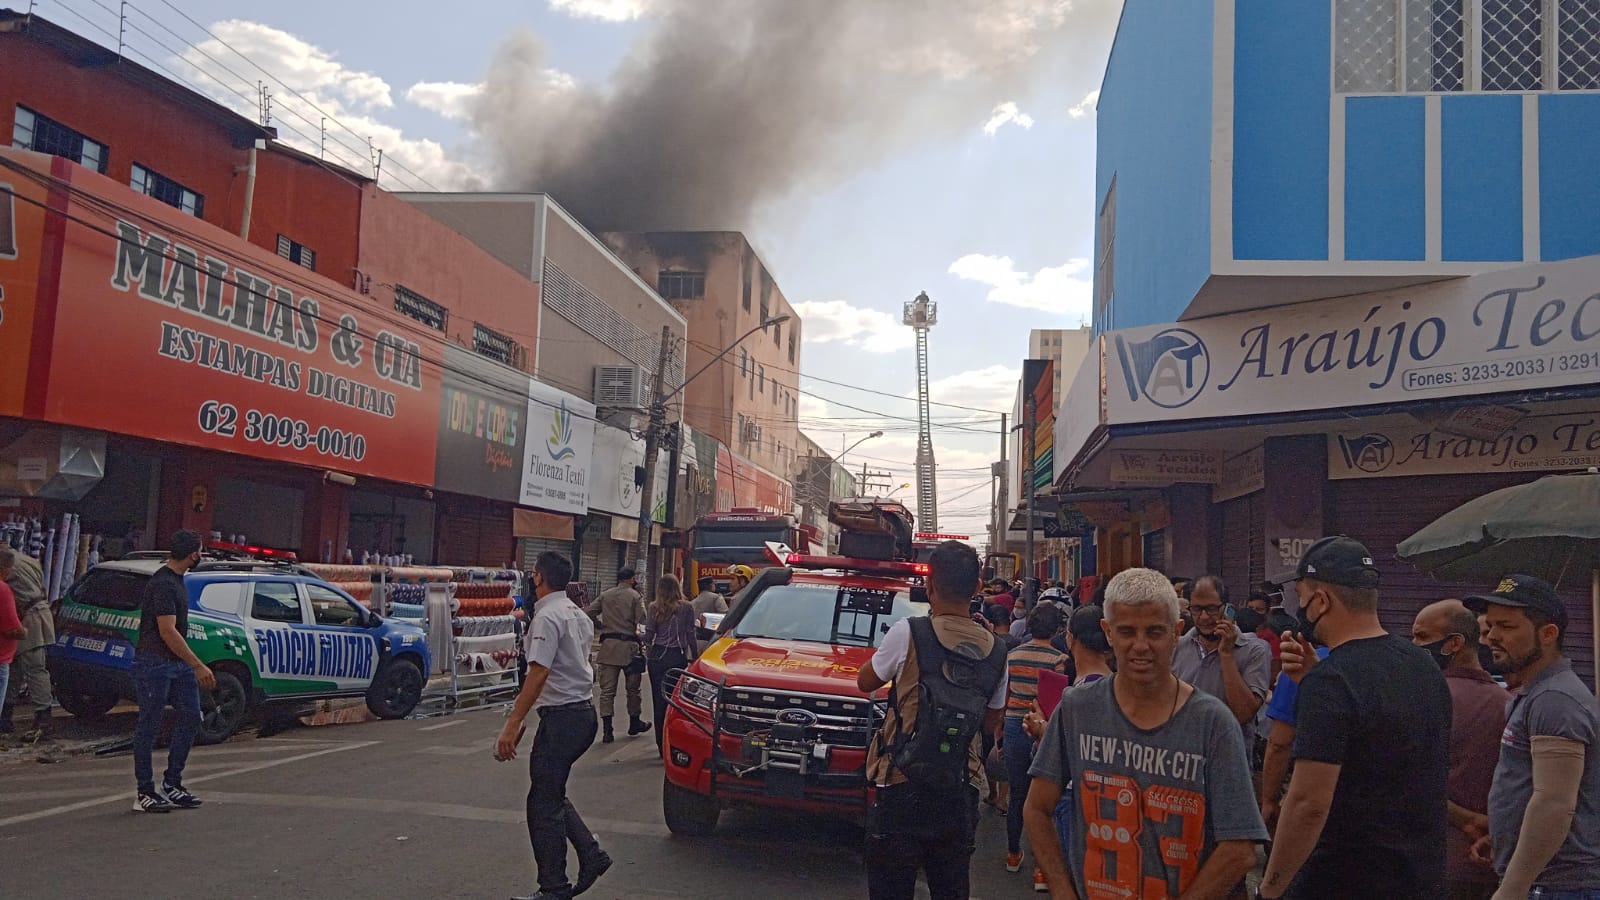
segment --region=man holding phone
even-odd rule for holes
[[[1173,672],[1181,679],[1222,701],[1240,724],[1246,748],[1252,747],[1255,736],[1255,719],[1270,686],[1272,657],[1271,646],[1254,634],[1242,633],[1233,620],[1231,606],[1227,605],[1227,588],[1219,576],[1203,575],[1192,582],[1189,588],[1189,612],[1194,618],[1194,628],[1179,639],[1173,658]]]

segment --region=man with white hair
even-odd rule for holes
[[[1181,681],[1171,670],[1179,623],[1178,597],[1169,579],[1152,569],[1122,571],[1106,586],[1103,627],[1116,658],[1117,674],[1065,694],[1047,727],[1030,771],[1033,779],[1024,813],[1027,834],[1055,899],[1087,896],[1225,898],[1255,862],[1255,845],[1269,837],[1254,801],[1247,756],[1238,722],[1223,702]],[[1076,797],[1064,829],[1071,843],[1068,857],[1082,866],[1069,873],[1054,818],[1055,808],[1068,787]]]

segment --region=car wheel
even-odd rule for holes
[[[400,719],[410,714],[419,702],[424,684],[422,673],[416,664],[408,659],[394,659],[384,664],[375,677],[366,694],[366,703],[373,715],[385,719]]]
[[[81,691],[56,690],[55,697],[60,706],[75,717],[90,720],[101,718],[119,702],[119,698],[116,694]]]
[[[709,836],[714,832],[720,815],[720,806],[717,801],[679,786],[664,778],[663,797],[663,811],[666,825],[674,835],[697,837]]]
[[[202,721],[196,736],[196,742],[200,744],[212,744],[224,741],[236,733],[246,720],[250,706],[249,691],[238,677],[227,671],[213,670],[217,686],[209,692],[202,691]]]

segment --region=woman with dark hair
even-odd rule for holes
[[[684,596],[679,578],[672,575],[663,575],[658,580],[654,599],[647,609],[644,639],[647,646],[647,667],[652,689],[654,732],[659,754],[662,744],[667,704],[662,685],[668,672],[685,667],[691,657],[697,654],[696,631],[696,618],[693,607]]]

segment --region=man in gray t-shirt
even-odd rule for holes
[[[1493,866],[1503,879],[1497,896],[1527,896],[1530,888],[1586,896],[1600,892],[1600,708],[1559,648],[1568,621],[1565,608],[1549,584],[1532,576],[1510,575],[1493,592],[1464,599],[1467,607],[1486,616],[1494,672],[1504,674],[1513,691],[1488,802],[1489,836],[1472,849],[1481,860],[1492,851]]]
[[[1174,652],[1172,669],[1178,677],[1223,702],[1240,724],[1247,751],[1253,747],[1256,733],[1256,718],[1270,687],[1272,654],[1270,644],[1253,634],[1242,633],[1228,615],[1227,592],[1221,577],[1205,574],[1190,584],[1189,611],[1194,620],[1194,627],[1180,638]]]
[[[1058,789],[1071,798],[1065,855],[1077,897],[1166,898],[1192,891],[1221,895],[1234,886],[1254,861],[1254,843],[1269,839],[1256,804],[1238,720],[1221,701],[1176,679],[1169,668],[1178,619],[1176,596],[1164,575],[1144,568],[1120,573],[1108,584],[1105,628],[1118,660],[1118,675],[1066,693],[1049,722],[1030,770],[1034,780],[1029,797],[1028,835],[1054,888],[1055,864],[1043,858],[1055,842],[1043,818],[1055,807]]]

